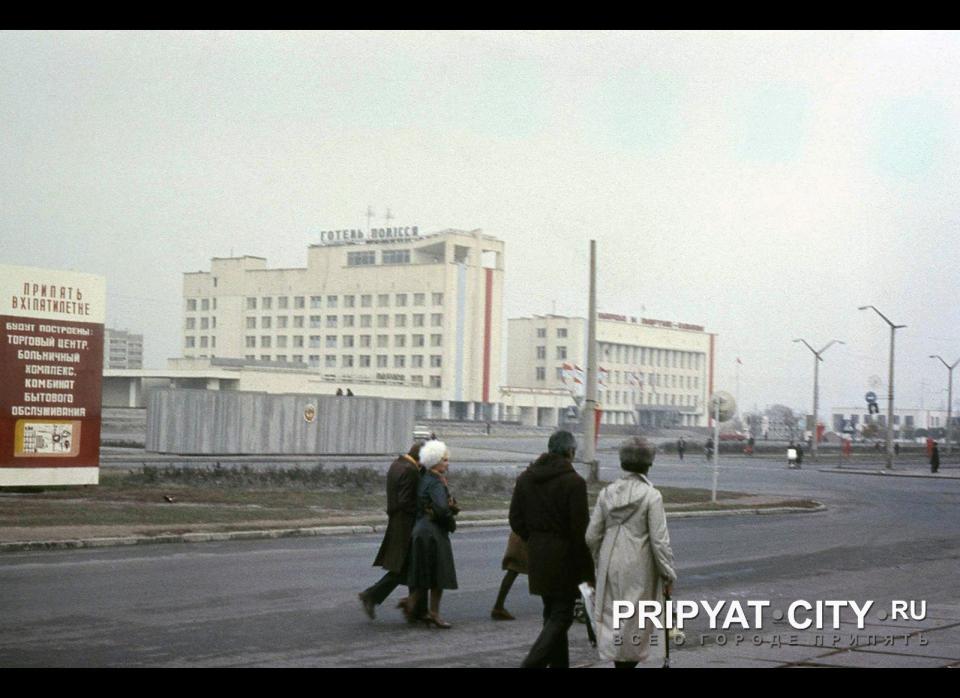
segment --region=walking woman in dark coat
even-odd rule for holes
[[[414,443],[407,454],[400,455],[391,465],[387,473],[386,486],[388,523],[384,538],[373,565],[382,567],[386,572],[379,581],[359,594],[359,598],[365,613],[373,620],[375,616],[375,608],[382,603],[397,586],[404,583],[407,577],[406,570],[408,552],[417,509],[417,486],[420,478],[418,461],[421,443]],[[401,602],[402,609],[406,602]]]
[[[417,507],[417,521],[413,530],[409,555],[408,584],[412,591],[408,608],[415,608],[422,595],[430,591],[429,611],[421,619],[429,625],[445,629],[452,627],[439,616],[439,608],[443,589],[458,589],[455,566],[449,534],[455,530],[455,516],[459,511],[455,500],[450,497],[445,475],[449,464],[449,452],[444,442],[433,440],[423,445],[420,452],[420,462],[424,469],[418,486]]]
[[[932,448],[930,457],[931,473],[937,473],[939,468],[940,462],[939,452],[937,442],[933,441]]]

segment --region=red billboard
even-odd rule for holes
[[[0,442],[0,486],[94,484],[98,483],[105,303],[105,278],[77,272],[0,265]]]

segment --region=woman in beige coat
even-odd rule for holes
[[[619,630],[613,630],[613,601],[620,600],[633,602],[655,600],[662,602],[665,588],[668,593],[676,575],[661,493],[651,485],[645,474],[653,464],[654,450],[643,438],[633,437],[622,444],[620,450],[621,467],[628,473],[600,491],[586,534],[586,542],[597,566],[595,604],[597,647],[601,658],[615,663],[617,668],[632,668],[648,657],[652,626],[649,622],[644,629],[638,628],[636,617],[622,622]]]

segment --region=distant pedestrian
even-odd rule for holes
[[[935,474],[939,471],[940,460],[938,446],[937,442],[933,441],[932,445],[930,458],[931,472]]]
[[[755,440],[753,436],[750,436],[747,441],[746,454],[752,456],[754,451]]]
[[[802,464],[803,456],[804,452],[802,446],[799,442],[796,446],[797,457],[796,460],[796,468],[800,468]]]
[[[788,443],[787,454],[788,468],[794,469],[798,467],[797,463],[798,451],[797,447],[792,439]]]
[[[415,522],[417,489],[420,477],[420,468],[418,461],[421,446],[419,442],[413,444],[407,454],[399,455],[388,470],[386,483],[388,523],[381,546],[373,564],[387,571],[379,581],[359,594],[359,598],[365,612],[372,620],[375,616],[375,608],[382,603],[397,586],[405,582],[411,534]]]
[[[528,574],[528,553],[527,546],[517,534],[511,531],[501,565],[505,572],[491,615],[491,619],[506,621],[515,620],[514,616],[505,609],[505,600],[518,575],[523,574]]]
[[[677,451],[681,462],[684,458],[684,453],[686,449],[686,444],[685,440],[682,436],[677,443]]]
[[[569,668],[568,631],[574,620],[574,605],[580,595],[579,584],[583,582],[594,583],[594,566],[585,539],[589,516],[586,481],[575,471],[572,463],[576,450],[576,439],[569,431],[559,430],[549,438],[548,452],[543,454],[521,474],[517,481],[511,501],[509,517],[511,528],[527,544],[529,560],[529,592],[542,598],[544,627],[521,665],[527,668]]]
[[[350,388],[347,388],[346,392],[346,396],[354,396],[354,394]]]
[[[640,631],[615,629],[613,625],[613,604],[618,600],[661,602],[677,578],[661,493],[652,486],[647,474],[653,463],[655,451],[644,438],[634,437],[621,444],[620,459],[624,475],[599,493],[586,535],[586,541],[597,564],[595,604],[597,646],[601,659],[614,662],[616,668],[633,668],[648,657],[652,625],[648,623]]]
[[[342,388],[338,388],[336,392],[336,396],[343,396],[344,394]]]
[[[705,455],[707,460],[709,460],[713,457],[714,443],[712,437],[708,438],[705,444]]]
[[[895,455],[899,456],[900,452],[900,446],[899,442],[894,444],[894,449]]]

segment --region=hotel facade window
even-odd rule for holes
[[[382,254],[382,264],[408,264],[410,261],[410,250],[384,250]]]
[[[376,265],[376,255],[374,251],[360,251],[356,252],[347,252],[347,266],[357,266]]]

